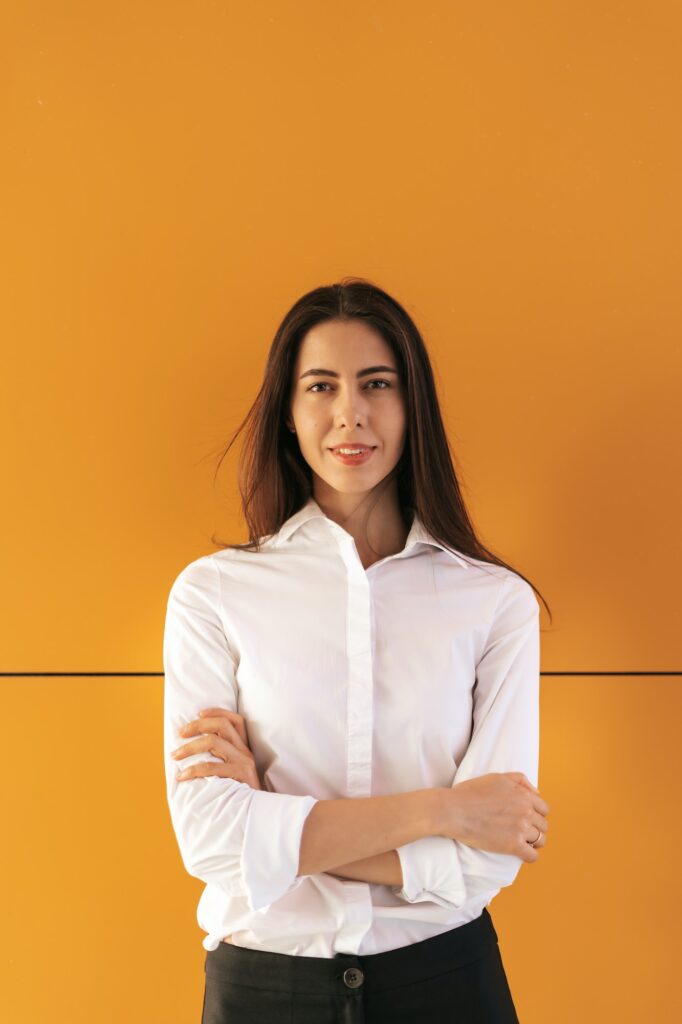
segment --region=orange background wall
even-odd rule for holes
[[[490,905],[512,990],[523,1024],[682,1020],[678,980],[680,711],[680,303],[680,11],[678,3],[358,2],[84,4],[16,5],[5,20],[2,82],[4,239],[0,310],[3,344],[0,402],[3,460],[0,694],[3,734],[0,963],[3,1016],[13,1023],[200,1024],[204,952],[194,912],[203,885],[183,871],[165,802],[162,755],[162,631],[169,584],[187,562],[214,549],[209,536],[243,541],[232,453],[213,487],[213,454],[239,424],[255,395],[272,335],[284,311],[302,292],[350,273],[367,276],[402,300],[426,336],[465,493],[483,540],[538,584],[555,612],[551,629],[543,609],[540,792],[551,805],[549,845]]]

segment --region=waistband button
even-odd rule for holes
[[[352,967],[344,970],[343,977],[344,983],[350,988],[356,988],[363,984],[364,977],[363,972],[358,968]]]

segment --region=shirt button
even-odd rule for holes
[[[357,988],[363,983],[364,977],[363,972],[358,968],[349,968],[344,971],[343,978],[345,984],[350,988]]]

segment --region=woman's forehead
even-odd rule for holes
[[[370,326],[357,320],[343,322],[326,322],[314,325],[302,339],[297,356],[297,368],[304,362],[308,365],[337,371],[356,372],[367,367],[373,362],[381,362],[386,365],[395,367],[395,361],[390,347],[380,333]]]

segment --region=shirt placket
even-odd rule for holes
[[[347,592],[346,641],[348,672],[347,676],[346,767],[346,793],[349,798],[371,797],[372,769],[373,698],[372,631],[372,611],[370,581],[358,555],[353,538],[341,529],[338,537],[340,552],[347,570]],[[345,913],[343,924],[337,936],[337,949],[358,953],[362,939],[372,925],[372,904],[369,883],[346,879],[344,886]]]

